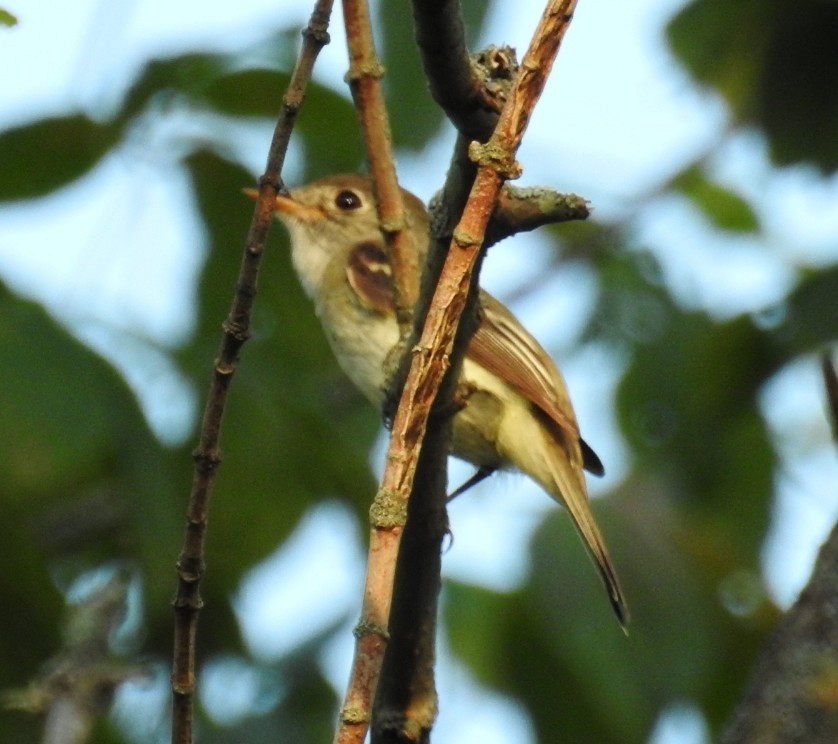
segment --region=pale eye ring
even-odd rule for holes
[[[343,211],[349,211],[357,209],[362,206],[361,198],[354,191],[348,190],[344,190],[339,192],[335,199],[335,204],[337,208]]]

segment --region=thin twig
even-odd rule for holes
[[[193,741],[194,701],[196,686],[196,639],[198,615],[202,605],[200,585],[205,569],[204,548],[209,506],[217,470],[222,460],[219,446],[221,425],[230,383],[235,372],[241,347],[249,337],[251,313],[256,292],[258,274],[273,210],[273,203],[280,186],[280,175],[296,115],[302,103],[315,59],[328,40],[327,28],[333,0],[318,0],[303,36],[302,47],[270,146],[265,173],[260,180],[260,195],[249,230],[231,309],[223,325],[223,335],[203,415],[198,446],[193,455],[195,466],[187,513],[187,522],[184,541],[177,563],[178,584],[176,597],[173,602],[175,617],[172,686],[172,741],[176,744],[188,744]]]
[[[412,325],[412,315],[417,297],[418,254],[413,245],[411,232],[407,229],[404,205],[396,174],[389,121],[380,80],[385,72],[375,52],[367,0],[343,0],[343,6],[350,65],[347,77],[360,118],[374,188],[381,231],[384,235],[393,271],[397,320],[403,337],[407,335]]]
[[[479,167],[469,202],[455,231],[442,274],[435,292],[420,341],[414,352],[409,373],[394,421],[382,491],[388,494],[395,512],[406,509],[428,425],[428,420],[440,386],[451,364],[461,316],[475,279],[474,268],[480,257],[484,234],[504,181],[517,175],[518,168],[514,158],[535,105],[541,93],[576,4],[576,0],[552,0],[547,6],[523,61],[519,75],[493,135],[486,145],[472,144],[471,155]],[[426,686],[414,678],[411,690],[398,692],[392,697],[401,705],[398,709],[377,709],[373,729],[373,740],[378,742],[426,740],[432,720],[428,716],[427,700],[410,699],[413,688],[426,692]],[[403,658],[402,663],[411,664],[410,658]]]
[[[81,602],[70,607],[69,616],[63,630],[64,641],[62,649],[44,665],[43,671],[23,690],[6,691],[0,695],[0,707],[44,715],[44,732],[41,744],[84,744],[92,739],[97,723],[106,715],[116,689],[129,678],[143,676],[144,670],[121,661],[113,655],[109,644],[114,630],[124,618],[128,583],[128,574],[117,574]]]
[[[396,174],[389,121],[380,80],[383,75],[383,68],[375,52],[367,0],[344,0],[343,5],[350,65],[347,77],[360,118],[375,192],[380,227],[385,239],[393,270],[397,321],[404,339],[413,328],[413,311],[417,298],[419,267],[418,254],[406,221],[404,205]],[[361,619],[356,629],[355,655],[334,741],[338,744],[363,741],[366,735],[372,704],[386,644],[398,539],[406,519],[406,510],[396,514],[382,507],[380,492],[371,511],[370,549]]]
[[[838,443],[838,372],[829,354],[823,354],[821,361],[821,366],[827,401],[827,406],[829,414],[829,421],[835,442]]]
[[[587,219],[590,213],[588,201],[574,194],[564,194],[547,187],[516,188],[508,184],[501,190],[497,208],[487,229],[485,242],[488,247],[512,235],[533,230],[544,225]]]

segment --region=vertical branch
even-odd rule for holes
[[[838,372],[829,355],[824,354],[821,361],[821,368],[823,376],[830,422],[833,438],[838,445]]]
[[[302,103],[315,59],[328,40],[327,28],[332,6],[332,0],[318,0],[303,36],[302,50],[283,101],[283,109],[274,132],[267,160],[265,173],[260,180],[260,196],[249,231],[231,308],[223,326],[223,335],[203,415],[198,446],[193,454],[194,473],[187,511],[187,521],[183,545],[177,563],[177,592],[174,601],[174,641],[172,678],[172,740],[174,744],[188,744],[193,741],[194,703],[196,684],[196,640],[198,616],[202,605],[200,585],[205,569],[204,547],[210,501],[221,456],[219,447],[221,427],[229,387],[236,369],[239,353],[250,333],[250,319],[257,286],[258,275],[275,199],[280,183],[280,175],[296,115]]]
[[[375,51],[367,0],[344,0],[343,7],[349,55],[348,80],[360,119],[373,182],[380,225],[393,269],[396,315],[402,339],[412,330],[413,309],[417,299],[419,272],[418,253],[406,221],[404,205],[396,174],[390,126],[380,82],[384,71]],[[338,744],[361,743],[366,737],[372,704],[387,643],[395,566],[401,534],[407,517],[406,503],[392,509],[383,487],[376,496],[370,512],[370,543],[361,619],[355,631],[356,641],[353,663],[334,741]]]
[[[465,29],[459,0],[412,0],[411,5],[414,19],[416,40],[420,51],[424,71],[428,79],[431,95],[460,133],[469,140],[486,141],[494,130],[501,106],[499,101],[489,93],[484,82],[478,75],[471,62],[465,40]]]
[[[522,69],[493,136],[484,147],[473,142],[469,152],[479,167],[469,203],[456,229],[446,262],[419,345],[415,351],[409,375],[393,425],[392,442],[383,487],[402,503],[406,503],[435,392],[448,365],[447,358],[452,349],[453,340],[467,292],[473,266],[503,181],[518,174],[514,157],[535,104],[540,95],[561,41],[571,19],[577,0],[551,0],[536,30],[534,38],[522,64]]]
[[[410,617],[409,605],[398,606],[392,594],[395,580],[406,597],[420,583],[426,597],[435,597],[439,580],[438,556],[441,532],[423,522],[445,525],[444,502],[437,505],[425,491],[443,491],[425,469],[421,490],[414,482],[430,425],[433,431],[428,440],[443,443],[449,417],[432,414],[445,378],[455,381],[467,338],[459,332],[459,321],[473,286],[474,270],[480,256],[484,232],[504,179],[517,175],[514,157],[533,107],[539,97],[575,5],[575,0],[554,0],[547,7],[493,137],[485,147],[473,142],[468,154],[479,167],[470,202],[456,230],[419,344],[416,348],[395,418],[383,481],[371,510],[372,525],[362,618],[356,632],[357,640],[352,674],[335,743],[363,742],[368,726],[370,700],[378,684],[381,658],[387,646],[389,621],[404,618],[407,637],[392,640],[398,654],[388,652],[384,665],[393,672],[386,690],[376,699],[373,741],[425,740],[436,714],[433,674],[433,629],[435,602],[418,609],[422,615]],[[363,91],[382,73],[368,46],[365,55],[351,43],[352,68],[349,75],[359,102],[378,94]],[[351,38],[368,28],[369,17],[350,0],[344,0],[348,33]],[[437,560],[431,572],[423,561],[409,560],[408,555],[428,557],[435,552]],[[390,138],[378,121],[378,139],[371,147],[382,147]],[[404,552],[399,551],[403,533],[406,537]],[[398,576],[394,576],[394,562],[398,554]],[[365,128],[368,143],[373,135]]]
[[[519,169],[514,159],[527,125],[550,71],[576,5],[576,0],[551,0],[544,11],[495,131],[487,144],[472,143],[468,153],[479,168],[468,203],[454,234],[440,279],[435,291],[419,343],[415,348],[409,372],[394,421],[382,491],[388,494],[394,509],[407,508],[407,498],[411,492],[419,458],[424,456],[423,448],[431,411],[444,378],[462,356],[464,338],[459,332],[460,319],[474,285],[476,265],[480,258],[484,234],[504,181],[517,175]],[[397,675],[402,689],[388,689],[388,700],[377,699],[372,742],[426,741],[435,715],[435,699],[427,693],[433,682],[422,676],[433,672],[416,663],[417,649],[405,645],[398,660],[389,653],[385,663],[395,669],[406,668],[409,673]]]
[[[381,230],[384,235],[393,270],[397,318],[403,338],[410,331],[413,308],[417,298],[417,277],[420,270],[411,234],[407,228],[402,195],[398,183],[393,154],[390,125],[380,81],[384,74],[384,69],[375,52],[367,0],[343,0],[343,6],[350,65],[347,77],[360,118],[373,181]]]

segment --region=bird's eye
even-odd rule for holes
[[[341,211],[350,211],[361,207],[362,203],[360,197],[354,192],[350,190],[344,190],[338,194],[335,200],[335,204]]]

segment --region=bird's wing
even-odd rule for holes
[[[585,468],[600,476],[604,471],[601,461],[589,446],[581,438],[567,389],[559,371],[547,353],[504,305],[487,293],[481,292],[482,315],[480,324],[472,339],[467,353],[470,358],[503,380],[547,415],[571,441],[579,441]]]
[[[393,314],[395,310],[394,289],[391,264],[383,247],[371,241],[362,241],[351,249],[347,258],[346,273],[350,285],[361,302],[366,308],[381,315]]]

